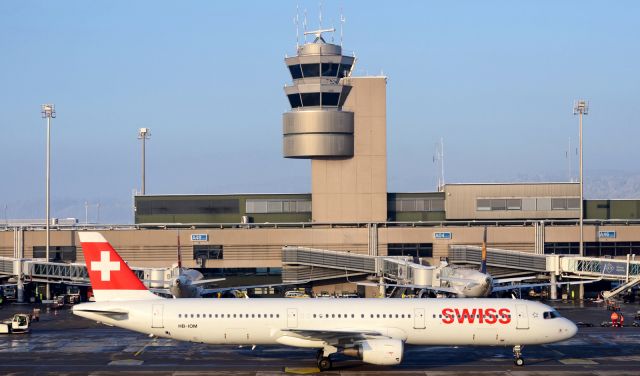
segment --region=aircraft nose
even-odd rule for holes
[[[567,319],[565,319],[566,323],[565,327],[566,335],[566,339],[572,338],[572,337],[576,335],[578,331],[578,327],[571,321]]]

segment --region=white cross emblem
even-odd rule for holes
[[[116,261],[110,261],[110,251],[101,251],[101,257],[100,261],[91,261],[91,271],[101,271],[101,281],[111,281],[110,274],[111,271],[120,271],[120,262]]]

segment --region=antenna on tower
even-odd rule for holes
[[[340,10],[340,45],[342,48],[343,44],[343,27],[346,20],[343,14],[342,7]]]
[[[305,7],[304,11],[303,26],[304,36],[304,40],[305,44],[307,43],[306,34],[307,36],[306,30],[307,32],[307,10]]]
[[[296,51],[299,47],[299,6],[297,3],[296,8],[296,14],[294,19],[294,23],[296,27]]]
[[[437,188],[439,192],[443,192],[445,183],[444,174],[444,146],[443,139],[441,136],[440,142],[436,144],[436,149],[435,154],[433,158],[434,163],[436,163],[439,170],[439,175],[437,181]]]
[[[319,1],[319,29],[322,29],[322,1]]]

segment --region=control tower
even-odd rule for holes
[[[293,84],[284,87],[292,110],[283,114],[283,154],[285,158],[302,158],[311,159],[312,197],[312,221],[319,222],[385,221],[387,216],[386,153],[386,77],[351,77],[356,57],[343,55],[341,46],[325,42],[321,34],[335,30],[327,29],[305,32],[315,36],[314,41],[298,47],[296,56],[286,58],[285,62],[292,76]]]

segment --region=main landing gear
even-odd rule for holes
[[[523,346],[519,345],[517,345],[513,347],[514,360],[514,364],[517,366],[524,366],[524,360],[522,357],[522,350]]]
[[[316,356],[318,369],[321,371],[326,371],[332,368],[332,360],[330,359],[330,355],[336,353],[337,349],[334,347],[327,347],[329,348],[319,349]]]

